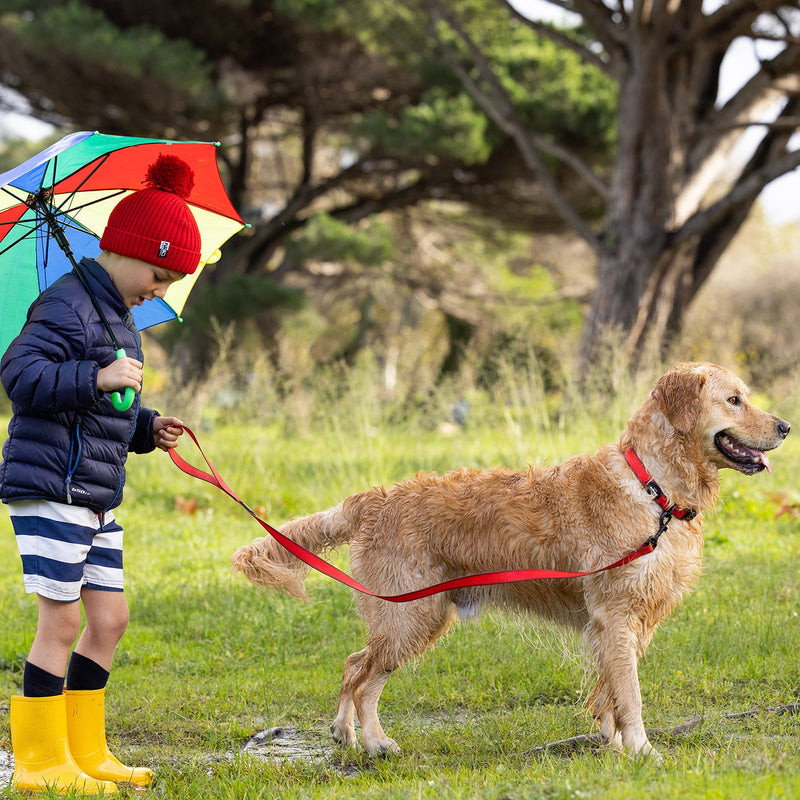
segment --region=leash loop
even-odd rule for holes
[[[177,453],[176,448],[169,448],[168,454],[175,465],[184,473],[217,487],[246,510],[272,537],[297,558],[318,571],[361,593],[389,602],[402,603],[461,588],[545,579],[578,578],[602,573],[625,565],[653,551],[661,534],[672,517],[672,511],[662,513],[662,529],[637,549],[610,565],[586,572],[571,572],[543,569],[524,569],[475,574],[452,579],[435,585],[397,595],[381,595],[370,590],[336,567],[287,537],[264,520],[243,501],[239,498],[221,477],[205,454],[195,434],[184,425],[183,430],[195,444],[208,468],[208,472],[193,466]]]

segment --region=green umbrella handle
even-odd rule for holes
[[[126,387],[124,391],[124,397],[120,390],[114,391],[111,396],[112,403],[115,409],[119,411],[125,411],[129,409],[133,403],[135,395],[133,387]],[[125,349],[121,348],[116,351],[116,359],[126,357]]]

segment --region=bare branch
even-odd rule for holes
[[[598,39],[608,54],[609,59],[613,61],[616,52],[620,49],[624,49],[626,45],[626,35],[624,31],[615,21],[616,12],[598,0],[572,0],[570,10],[581,15],[587,25]]]
[[[693,147],[690,157],[691,162],[699,164],[721,153],[731,150],[738,138],[736,130],[764,119],[765,114],[775,102],[788,95],[800,92],[800,80],[797,75],[800,64],[800,45],[790,45],[769,61],[763,62],[760,70],[754,75],[720,108],[711,110],[705,115],[702,128],[698,129],[700,137]],[[788,118],[782,114],[783,125]]]
[[[784,156],[765,165],[759,169],[750,171],[745,178],[739,181],[730,192],[715,203],[691,216],[682,227],[670,236],[670,246],[676,246],[702,233],[722,219],[741,203],[753,198],[772,181],[786,173],[800,166],[800,150],[788,153]]]
[[[515,141],[526,164],[539,181],[556,213],[592,246],[597,252],[600,248],[600,243],[595,233],[565,198],[543,161],[540,152],[541,137],[535,137],[526,129],[517,116],[514,106],[481,50],[444,5],[437,0],[426,0],[431,20],[431,35],[439,45],[445,59],[472,98],[497,125]],[[465,44],[482,79],[488,84],[491,94],[481,88],[438,34],[437,21],[445,21],[453,33]],[[587,166],[580,174],[586,175],[589,170]]]
[[[725,32],[731,41],[738,36],[750,35],[752,23],[762,14],[776,11],[785,4],[785,0],[761,0],[755,3],[750,0],[730,0],[730,2],[720,4],[714,12],[708,15],[698,15],[696,24],[684,40],[684,46],[693,45],[697,40],[711,36],[718,36],[720,32]]]
[[[771,130],[790,130],[794,131],[800,128],[800,116],[781,118],[773,121],[751,120],[744,120],[735,122],[728,124],[715,124],[698,127],[698,133],[704,134],[716,134],[732,130],[762,127]]]
[[[601,747],[601,738],[599,733],[580,735],[538,746],[527,752],[534,754],[540,754],[550,751],[557,750],[568,754],[584,750],[589,750]],[[697,716],[671,727],[666,728],[648,729],[647,734],[653,738],[674,736],[687,734],[697,727],[705,723],[715,721],[714,717],[708,716]],[[732,721],[756,717],[763,713],[782,714],[794,715],[800,713],[800,704],[796,703],[779,706],[753,709],[749,711],[723,714],[716,719],[724,721]]]
[[[507,0],[498,0],[499,3],[510,11],[511,15],[541,36],[577,54],[586,62],[605,72],[610,71],[607,61],[562,31],[546,23],[528,18],[520,12]],[[561,3],[555,3],[561,7]]]
[[[732,97],[728,100],[718,114],[717,123],[732,124],[734,120],[739,120],[746,115],[753,117],[756,109],[763,108],[787,92],[796,93],[800,88],[797,72],[800,61],[800,45],[789,45],[769,61],[762,61],[760,70]],[[785,75],[786,81],[780,80]]]

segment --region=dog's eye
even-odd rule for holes
[[[730,405],[736,406],[740,405],[741,401],[741,399],[738,395],[734,395],[734,396],[729,397],[727,401]]]

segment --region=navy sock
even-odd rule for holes
[[[24,668],[23,683],[23,695],[27,697],[48,697],[61,695],[64,687],[64,676],[60,677],[46,671],[26,660]]]
[[[74,651],[70,659],[66,679],[66,689],[71,690],[96,690],[105,688],[110,673],[94,661]]]

